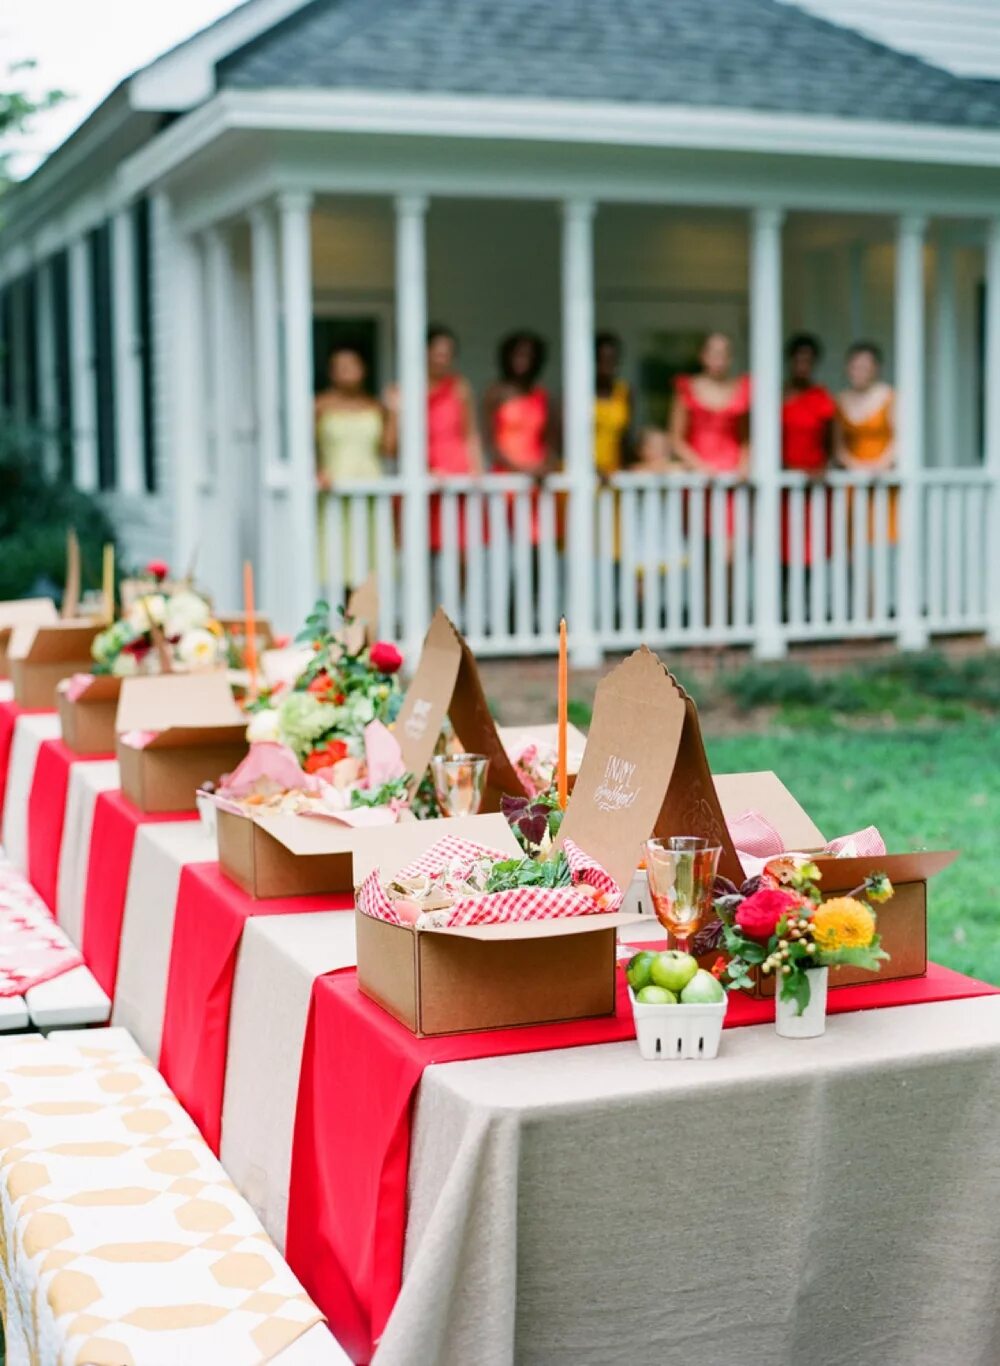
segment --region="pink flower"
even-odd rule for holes
[[[792,893],[773,888],[763,887],[742,902],[734,917],[736,927],[749,939],[766,943],[775,933],[778,923],[801,904],[801,898]]]
[[[401,668],[403,661],[403,656],[394,644],[384,641],[376,641],[370,648],[370,661],[374,669],[383,674],[393,674]]]

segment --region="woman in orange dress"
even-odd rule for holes
[[[893,469],[896,463],[894,414],[895,396],[893,388],[881,379],[882,354],[876,343],[856,342],[848,349],[845,366],[848,386],[838,394],[835,451],[837,462],[845,469],[868,473],[885,473]],[[888,539],[891,544],[897,540],[897,491],[892,489],[889,500]],[[875,539],[874,501],[870,493],[866,495],[870,539]]]
[[[484,399],[485,427],[490,436],[493,470],[497,473],[527,474],[540,481],[553,465],[552,409],[549,392],[537,382],[546,361],[546,346],[541,337],[531,331],[519,331],[509,335],[499,344],[498,359],[501,378],[487,389]],[[532,501],[532,541],[538,543],[537,494]],[[511,495],[511,512],[516,495]]]
[[[483,473],[482,453],[471,387],[463,376],[454,371],[458,342],[453,332],[441,325],[431,325],[427,335],[428,408],[427,431],[429,473],[444,478],[451,476],[477,476]],[[433,494],[430,503],[430,549],[436,553],[442,549],[441,501],[439,494]],[[459,507],[459,546],[464,549],[465,544],[464,500]]]
[[[814,371],[823,351],[818,339],[810,334],[803,333],[792,336],[786,348],[789,371],[782,407],[782,447],[784,468],[803,472],[812,480],[821,479],[829,465],[832,449],[833,425],[837,410],[835,401],[827,389],[815,380]],[[791,563],[791,542],[789,518],[789,498],[786,490],[782,499],[782,552],[784,565]],[[811,521],[807,510],[804,528],[804,564],[812,564]],[[821,552],[824,558],[828,555],[829,535],[827,530],[827,544]]]

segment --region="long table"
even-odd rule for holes
[[[768,1025],[727,1030],[719,1059],[709,1064],[644,1064],[632,1042],[448,1063],[427,1067],[417,1095],[411,1141],[404,1279],[377,1353],[378,1365],[637,1362],[754,1366],[758,1363],[936,1366],[943,1361],[1000,1361],[1000,1323],[993,1307],[1000,1270],[1000,996],[838,1015],[818,1041],[780,1041]],[[230,1010],[221,1125],[222,1161],[281,1248],[285,1245],[302,1045],[315,981],[355,963],[352,913],[320,910],[271,916],[261,902],[242,924]],[[159,1056],[178,888],[184,867],[211,859],[212,845],[198,823],[140,826],[136,833],[122,924],[114,1013],[155,1061]],[[59,882],[59,915],[67,928],[84,901],[70,868],[86,868],[87,815],[112,770],[78,763],[70,779]],[[350,1108],[332,1105],[332,1123],[351,1124]]]

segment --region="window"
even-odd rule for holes
[[[69,302],[69,254],[64,250],[55,255],[51,262],[51,291],[53,340],[55,371],[56,425],[59,443],[59,465],[61,477],[69,483],[73,477],[72,359]]]
[[[114,490],[117,482],[117,454],[116,450],[111,262],[111,231],[109,222],[104,222],[89,233],[90,278],[98,459],[98,486],[101,491]]]
[[[156,493],[157,482],[154,407],[155,393],[151,239],[149,205],[148,199],[143,198],[135,205],[133,216],[135,272],[136,334],[138,339],[141,382],[143,455],[144,486],[147,492]]]

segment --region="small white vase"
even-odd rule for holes
[[[809,970],[807,974],[810,986],[810,997],[809,1002],[802,1014],[798,1014],[797,1002],[790,1000],[782,1000],[780,996],[780,979],[776,980],[776,1011],[775,1024],[777,1035],[788,1038],[813,1038],[825,1034],[829,968],[824,967]]]

